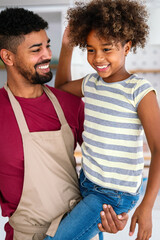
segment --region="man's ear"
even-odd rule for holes
[[[6,49],[1,49],[0,54],[0,56],[3,61],[6,65],[11,66],[13,65],[13,53],[10,51]]]
[[[125,56],[127,56],[130,51],[130,50],[132,46],[132,41],[128,41],[125,45]]]

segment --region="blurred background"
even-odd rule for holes
[[[138,49],[136,54],[131,53],[127,56],[126,65],[128,71],[135,73],[148,79],[152,84],[157,91],[157,97],[160,104],[160,25],[159,27],[160,19],[160,0],[146,0],[147,7],[150,15],[149,18],[150,33],[147,45],[143,50]],[[53,78],[49,85],[54,86],[54,78],[56,71],[57,66],[63,32],[65,27],[67,23],[65,18],[67,9],[75,4],[73,0],[0,0],[0,11],[7,7],[23,7],[27,9],[31,10],[37,13],[43,17],[49,24],[49,28],[47,31],[48,35],[51,40],[51,48],[53,55],[51,68],[53,73]],[[72,76],[74,80],[81,77],[88,73],[93,72],[92,68],[89,65],[86,60],[86,52],[75,48],[72,61]],[[159,194],[155,203],[153,211],[153,232],[151,240],[160,240],[160,194]],[[145,166],[143,174],[143,183],[141,191],[141,199],[142,199],[147,181],[149,165],[150,165],[150,155],[147,143],[144,138],[144,148]],[[125,229],[115,235],[104,233],[104,240],[116,240],[120,239],[131,240],[136,238],[136,234],[132,237],[128,236],[130,221],[130,219]],[[6,81],[7,77],[4,66],[0,62],[0,87],[2,87]],[[0,240],[4,240],[5,236],[3,228],[5,223],[8,219],[0,217]],[[80,167],[81,157],[81,153],[79,145],[76,150],[75,155],[77,163],[77,172]],[[132,215],[133,211],[131,211],[129,215]]]

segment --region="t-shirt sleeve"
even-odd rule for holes
[[[148,93],[152,91],[154,91],[156,95],[156,90],[154,89],[152,85],[149,81],[145,79],[141,79],[136,85],[135,89],[134,90],[133,97],[134,95],[134,103],[136,108],[138,108],[138,106],[141,101],[146,95]]]
[[[85,76],[82,82],[82,87],[81,85],[82,90],[81,88],[83,96],[85,96],[85,86],[88,80],[89,80],[90,74],[89,74]]]
[[[78,127],[77,141],[79,144],[80,145],[81,145],[83,141],[82,136],[82,135],[84,128],[84,103],[82,99],[79,107],[78,117],[79,129]]]

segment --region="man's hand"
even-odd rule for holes
[[[103,207],[103,211],[99,214],[101,214],[101,223],[98,224],[98,227],[101,232],[116,233],[121,230],[123,230],[126,225],[127,221],[128,221],[128,217],[129,217],[127,213],[123,213],[120,215],[116,215],[116,214],[112,207],[109,205],[104,204]]]

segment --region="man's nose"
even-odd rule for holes
[[[43,52],[43,59],[51,59],[52,57],[52,52],[50,48],[45,48]]]

